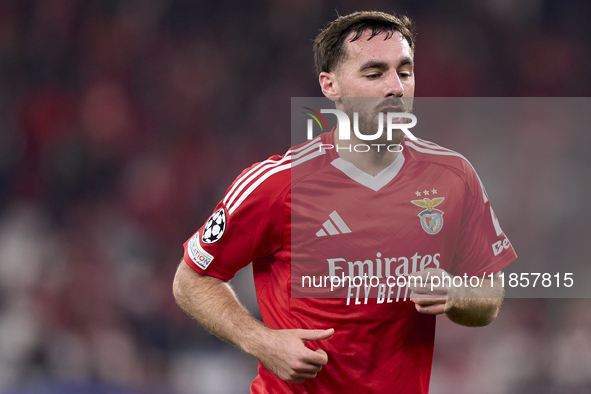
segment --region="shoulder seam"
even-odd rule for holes
[[[458,157],[465,161],[472,169],[478,180],[482,190],[484,203],[488,202],[489,199],[483,184],[478,174],[475,169],[472,165],[469,160],[459,153],[449,149],[443,147],[431,142],[419,139],[416,141],[405,141],[405,145],[421,153],[436,155],[447,156],[453,156]]]
[[[316,157],[325,154],[325,151],[314,151],[319,145],[319,138],[317,138],[293,150],[289,149],[284,156],[277,160],[267,160],[258,164],[235,182],[231,189],[226,195],[223,200],[228,209],[228,214],[231,215],[253,191],[263,183],[268,178],[277,173],[291,168]]]

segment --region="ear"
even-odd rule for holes
[[[338,101],[340,97],[340,88],[338,82],[334,73],[321,72],[319,76],[319,82],[322,92],[326,97],[332,101]]]

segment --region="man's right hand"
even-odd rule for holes
[[[283,329],[277,330],[269,329],[268,334],[264,336],[260,351],[254,354],[267,369],[283,380],[292,383],[302,383],[307,379],[315,378],[317,374],[328,361],[328,355],[324,350],[320,349],[312,350],[304,345],[306,341],[314,341],[327,339],[334,334],[334,328],[323,330],[297,329]]]
[[[305,346],[305,341],[314,341],[327,339],[334,334],[334,329],[322,330],[294,329],[271,329],[253,317],[240,303],[235,293],[228,283],[216,277],[200,274],[181,261],[174,280],[173,291],[177,303],[187,314],[195,319],[211,332],[257,358],[266,368],[285,381],[293,383],[302,383],[307,379],[315,378],[317,373],[328,361],[328,355],[321,349],[312,350]]]

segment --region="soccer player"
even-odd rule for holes
[[[259,359],[258,375],[251,386],[251,393],[428,393],[434,341],[435,315],[444,314],[454,322],[469,326],[485,326],[497,317],[504,293],[497,274],[517,257],[498,223],[486,192],[470,163],[462,155],[428,141],[406,139],[399,129],[389,139],[376,142],[400,144],[401,149],[372,149],[367,152],[319,148],[368,142],[351,133],[350,140],[341,140],[338,128],[251,167],[238,176],[205,224],[185,243],[185,254],[174,279],[174,295],[179,306],[214,334]],[[411,112],[415,83],[413,67],[415,45],[410,19],[378,12],[359,12],[337,18],[317,36],[313,47],[321,92],[345,113],[359,112],[359,129],[366,134],[374,134],[383,112]],[[255,284],[263,323],[251,316],[240,303],[228,282],[236,272],[252,261]],[[347,285],[335,290],[335,296],[308,297],[304,275],[341,276],[379,278],[376,287]],[[451,278],[482,277],[481,287],[465,283],[452,287]],[[413,275],[424,279],[424,283],[385,284],[385,278],[405,279]]]

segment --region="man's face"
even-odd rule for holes
[[[385,40],[387,33],[381,33],[368,40],[371,34],[371,30],[366,30],[358,40],[349,43],[353,33],[348,37],[344,44],[345,56],[334,72],[328,73],[333,83],[332,87],[337,109],[341,109],[352,118],[353,112],[359,112],[359,127],[361,132],[365,134],[373,134],[378,130],[378,112],[411,112],[415,85],[413,63],[413,54],[408,43],[399,32],[395,32],[391,38]],[[386,118],[384,114],[384,128],[386,123]]]

